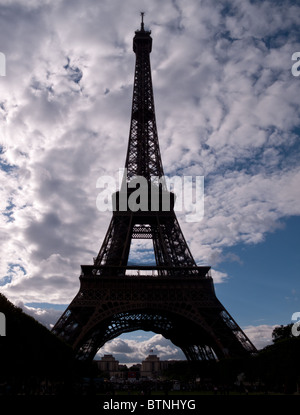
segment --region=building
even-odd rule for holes
[[[159,357],[157,355],[151,354],[142,362],[141,372],[140,374],[141,378],[156,378],[162,374],[162,372],[168,368],[169,364],[175,362],[173,361],[161,361]]]
[[[99,371],[108,375],[109,379],[115,378],[116,379],[126,379],[130,380],[147,379],[155,379],[159,377],[167,367],[177,361],[161,361],[157,355],[151,354],[140,364],[133,365],[129,371],[126,365],[120,365],[118,361],[111,355],[105,355],[98,361],[96,361]]]
[[[111,355],[104,355],[101,359],[100,361],[97,361],[97,365],[100,372],[108,373],[109,377],[109,378],[116,377],[122,377],[122,371],[120,370],[123,365],[119,365],[119,361],[118,361]]]

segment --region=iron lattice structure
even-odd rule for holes
[[[125,174],[121,188],[113,197],[114,209],[112,218],[102,245],[93,265],[82,265],[79,292],[53,328],[53,332],[72,345],[79,359],[92,359],[100,347],[122,333],[140,329],[159,333],[170,340],[184,352],[188,360],[212,359],[225,357],[242,356],[257,350],[216,297],[209,267],[197,266],[186,242],[174,211],[174,195],[167,190],[164,180],[160,180],[164,175],[159,146],[156,124],[150,61],[152,45],[151,32],[144,29],[143,14],[141,28],[135,32],[133,47],[136,57],[131,120],[128,147],[125,165]],[[156,266],[131,266],[127,263],[132,239],[152,239]],[[129,199],[135,188],[137,177],[143,177],[149,185],[142,195],[147,202],[145,210],[139,205],[129,209]],[[166,195],[170,202],[167,210],[163,207],[162,200]],[[158,200],[158,204],[152,205],[154,194]]]

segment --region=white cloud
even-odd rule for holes
[[[226,281],[228,277],[228,274],[214,269],[213,270],[212,268],[211,273],[213,280],[214,283],[222,283]]]
[[[63,311],[56,309],[52,308],[32,307],[28,307],[30,306],[26,305],[20,301],[19,301],[15,303],[15,305],[20,308],[27,314],[33,317],[34,318],[49,329],[51,329],[55,323],[59,318],[62,312]]]
[[[277,325],[261,325],[257,326],[248,326],[243,329],[245,330],[243,330],[258,350],[259,350],[271,344],[272,344],[272,333],[274,329]]]
[[[170,341],[166,339],[161,334],[156,334],[145,340],[140,341],[136,340],[116,338],[105,344],[98,352],[95,359],[101,358],[105,354],[111,354],[122,363],[131,364],[140,363],[149,355],[151,351],[155,354],[162,360],[185,360],[185,356],[181,350],[173,345]]]

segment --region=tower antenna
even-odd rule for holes
[[[141,30],[144,31],[144,18],[145,12],[141,12]]]

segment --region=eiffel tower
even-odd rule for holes
[[[53,328],[53,332],[72,346],[79,360],[91,360],[104,344],[123,333],[138,330],[150,331],[161,334],[182,350],[188,361],[207,360],[243,356],[256,351],[255,347],[216,297],[209,266],[197,266],[184,237],[174,211],[174,194],[168,191],[165,181],[159,179],[164,177],[157,132],[150,62],[150,55],[152,48],[151,31],[145,30],[142,12],[141,29],[136,31],[133,40],[133,50],[136,56],[131,119],[128,147],[123,182],[120,190],[113,195],[113,215],[101,248],[92,265],[81,265],[80,290]],[[132,239],[152,239],[154,255],[156,262],[155,266],[129,265],[128,260]],[[129,202],[137,188],[138,178],[142,177],[149,186],[130,206]],[[169,196],[169,207],[165,208],[163,201],[165,196]],[[156,195],[156,204],[152,202]],[[142,198],[147,203],[141,203]]]

